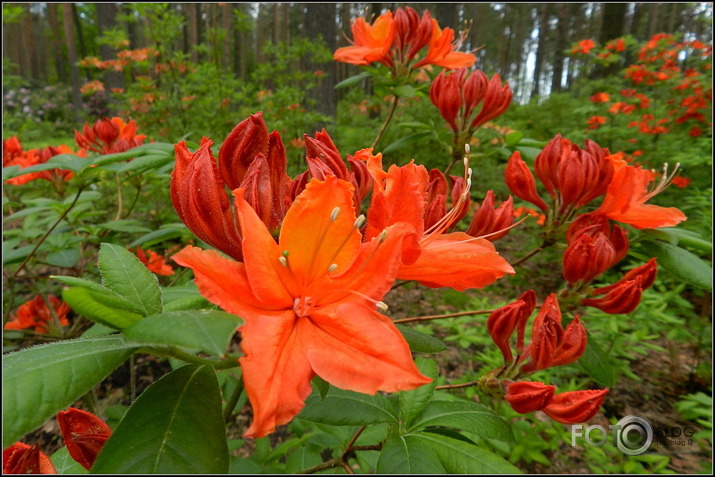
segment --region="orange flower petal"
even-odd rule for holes
[[[460,231],[442,235],[422,246],[422,252],[417,260],[411,265],[403,265],[398,274],[398,279],[409,280],[416,280],[427,286],[434,287],[447,286],[459,291],[469,288],[483,288],[508,273],[513,275],[515,272],[505,259],[499,255],[492,243],[485,239],[476,239]]]
[[[325,380],[340,388],[374,395],[378,390],[390,392],[412,389],[432,381],[417,370],[411,355],[409,347],[401,334],[387,317],[383,316],[367,304],[344,301],[325,307],[311,315],[311,346],[308,351],[307,357],[314,371]]]

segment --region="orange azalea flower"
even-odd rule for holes
[[[590,97],[590,101],[594,103],[599,103],[608,102],[610,101],[610,97],[608,93],[602,92],[600,92],[595,94]]]
[[[340,48],[334,52],[334,60],[357,65],[368,65],[374,62],[380,62],[388,65],[389,61],[388,57],[395,32],[395,24],[393,18],[392,12],[388,12],[379,16],[375,21],[373,25],[368,24],[363,17],[358,17],[352,25],[353,41],[353,46],[345,47]]]
[[[396,224],[363,244],[359,230],[364,220],[355,218],[352,185],[327,175],[324,181],[312,179],[286,213],[277,243],[257,214],[244,198],[244,188],[234,191],[236,210],[241,230],[248,231],[242,241],[243,263],[226,258],[213,251],[188,246],[173,257],[176,262],[193,269],[199,289],[205,297],[225,310],[244,317],[241,346],[245,356],[240,358],[245,386],[253,409],[253,422],[243,435],[252,438],[263,437],[298,414],[311,390],[310,381],[316,374],[339,388],[370,394],[413,389],[431,381],[417,370],[406,342],[388,318],[375,310],[386,306],[380,301],[393,283],[399,267],[404,240],[415,232],[406,224]]]
[[[10,320],[5,323],[4,329],[21,329],[34,328],[37,333],[47,333],[48,329],[48,323],[53,323],[53,314],[48,308],[42,297],[39,295],[32,300],[27,302],[19,307],[16,314],[11,315]],[[67,317],[71,307],[60,299],[53,295],[49,295],[47,298],[61,326],[68,326],[69,324]]]
[[[68,451],[71,457],[86,469],[90,470],[97,456],[112,433],[111,428],[101,419],[89,412],[77,408],[69,407],[67,411],[60,411],[56,417]]]
[[[587,123],[589,126],[588,130],[589,129],[596,129],[601,125],[605,124],[607,119],[603,116],[596,115],[588,119]]]
[[[382,168],[382,154],[368,158],[368,169],[374,180],[373,198],[368,213],[367,238],[377,237],[386,227],[396,223],[405,222],[411,224],[417,232],[418,243],[407,246],[397,278],[405,280],[415,280],[426,286],[435,287],[447,286],[462,291],[468,288],[483,288],[508,273],[514,274],[513,268],[500,256],[491,242],[485,239],[473,237],[463,232],[443,233],[458,220],[469,192],[469,178],[465,179],[466,185],[460,199],[454,204],[453,209],[432,226],[425,230],[424,218],[429,182],[429,174],[425,168],[412,163],[401,167],[392,164],[386,173]]]
[[[577,53],[588,54],[595,46],[595,42],[590,39],[586,39],[578,42],[577,46],[572,49],[570,53]]]
[[[146,135],[137,135],[137,126],[134,120],[125,123],[120,117],[114,117],[110,119],[103,118],[95,122],[91,127],[85,122],[82,134],[75,129],[75,140],[80,147],[104,154],[123,152],[143,144]]]
[[[654,181],[655,175],[652,171],[643,169],[639,166],[631,166],[612,156],[608,156],[614,166],[615,171],[606,193],[603,203],[594,213],[603,215],[612,220],[631,225],[637,229],[656,228],[674,226],[688,218],[679,209],[671,207],[662,207],[645,203],[659,193],[669,185],[675,175],[675,171],[668,177],[666,169],[657,185],[649,192],[648,187],[649,183]]]
[[[137,247],[136,254],[142,263],[144,263],[149,270],[157,275],[170,276],[174,274],[174,270],[170,265],[166,263],[163,257],[154,251],[147,249],[146,253],[141,247]]]
[[[104,83],[98,80],[94,80],[86,83],[80,89],[81,94],[93,94],[93,93],[105,91]]]

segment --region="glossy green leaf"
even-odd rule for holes
[[[681,244],[704,253],[712,253],[712,243],[704,239],[697,233],[690,230],[673,227],[665,227],[656,229],[645,229],[640,232],[645,235],[652,238],[664,240],[673,245],[677,245]]]
[[[420,358],[415,359],[417,366],[421,373],[433,379],[433,381],[410,391],[402,391],[398,393],[399,401],[400,420],[408,427],[415,417],[422,413],[432,398],[436,384],[435,379],[437,376],[437,363],[432,359]]]
[[[413,435],[406,436],[397,436],[388,439],[383,446],[377,464],[376,472],[379,474],[444,474],[448,473],[441,463],[439,457],[435,454],[427,443],[418,437]]]
[[[90,473],[80,464],[71,457],[66,447],[62,447],[49,457],[55,468],[58,474],[69,474],[71,475],[84,474]]]
[[[424,432],[414,436],[421,440],[436,454],[447,473],[456,474],[518,474],[522,472],[516,467],[497,455],[482,448],[446,436]]]
[[[175,156],[172,154],[152,154],[136,158],[122,166],[117,172],[127,172],[131,171],[140,172],[144,172],[161,167],[173,161]]]
[[[215,356],[223,356],[237,328],[243,321],[239,316],[220,311],[173,311],[153,315],[139,321],[123,330],[125,337],[134,342],[145,345],[177,346],[205,352]]]
[[[646,252],[657,258],[658,267],[664,269],[677,278],[696,287],[702,288],[708,291],[712,291],[712,266],[700,258],[692,253],[675,245],[658,241],[643,241],[642,245]]]
[[[20,166],[9,166],[7,167],[3,167],[2,170],[2,180],[4,184],[6,180],[16,176],[19,170],[21,169]]]
[[[187,365],[167,374],[144,391],[132,405],[103,448],[93,466],[91,474],[216,474],[227,473],[229,468],[229,457],[225,427],[221,413],[221,398],[217,379],[213,370],[207,366]]]
[[[409,85],[401,85],[394,88],[394,94],[399,97],[404,98],[414,98],[417,94],[417,90],[413,86]]]
[[[533,162],[537,155],[541,152],[541,148],[537,148],[528,146],[516,146],[515,149],[520,152],[523,159],[529,162]]]
[[[401,137],[401,138],[385,147],[382,151],[385,154],[390,153],[408,146],[419,141],[420,139],[424,138],[433,134],[433,131],[420,131]]]
[[[164,224],[159,230],[155,230],[144,235],[135,240],[127,246],[131,248],[139,246],[150,247],[155,244],[174,238],[179,237],[187,230],[186,226],[182,223]]]
[[[607,356],[593,337],[589,333],[586,347],[578,362],[589,376],[600,385],[611,388],[615,385],[616,376],[614,367],[611,364]]]
[[[109,291],[109,293],[97,293],[86,288],[76,287],[62,290],[63,300],[68,303],[71,308],[81,315],[93,321],[97,322],[115,329],[123,329],[140,320],[143,316],[128,310],[130,303]]]
[[[340,89],[357,83],[367,78],[372,76],[369,72],[364,72],[357,75],[352,76],[340,82],[334,86],[334,89]]]
[[[518,142],[519,143],[524,136],[524,133],[523,133],[519,131],[513,131],[505,136],[506,145],[509,147],[515,146]]]
[[[3,266],[21,262],[28,256],[35,247],[34,245],[28,245],[5,251],[4,249],[2,258]]]
[[[415,352],[435,354],[448,349],[448,346],[440,340],[431,336],[425,334],[408,327],[400,325],[395,325],[407,342],[411,350]]]
[[[340,426],[365,425],[384,422],[398,422],[398,411],[394,400],[378,394],[374,396],[345,390],[331,386],[326,398],[321,400],[320,396],[313,394],[307,398],[305,407],[298,417],[315,422]]]
[[[44,345],[27,348],[3,357],[3,447],[7,447],[27,433],[39,426],[47,419],[71,404],[103,379],[133,353],[137,346],[128,343],[118,336],[98,337],[100,338],[67,340]]]
[[[294,451],[287,457],[286,462],[285,471],[288,473],[296,473],[322,463],[322,459],[318,451],[304,447],[300,447]]]
[[[462,430],[484,437],[510,442],[514,441],[514,435],[511,427],[506,420],[486,407],[477,403],[465,401],[432,401],[426,407],[423,413],[414,420],[409,430],[414,431],[431,426],[445,427]]]
[[[63,268],[70,268],[74,266],[81,257],[81,253],[79,248],[74,247],[72,248],[66,248],[66,249],[48,254],[45,261],[51,265]]]
[[[152,230],[145,226],[140,222],[136,220],[128,219],[121,220],[113,220],[109,222],[98,224],[98,227],[104,230],[109,230],[117,232],[134,233],[143,233],[148,232]]]
[[[322,378],[317,375],[312,379],[312,382],[315,386],[319,393],[321,400],[326,398],[327,394],[330,389],[330,384]]]
[[[61,275],[53,275],[49,277],[71,287],[81,287],[99,293],[108,293],[113,294],[113,292],[100,284],[89,280],[77,277]]]
[[[131,252],[120,246],[104,243],[100,246],[99,257],[99,267],[104,285],[122,297],[139,305],[143,311],[143,315],[148,316],[162,311],[161,291],[157,277]]]

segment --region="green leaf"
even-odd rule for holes
[[[673,245],[677,245],[682,244],[690,247],[694,249],[708,254],[712,252],[712,243],[705,240],[697,233],[686,229],[681,229],[674,227],[666,227],[655,229],[645,229],[641,231],[643,234],[655,239],[661,239]]]
[[[115,295],[111,292],[102,294],[92,291],[86,288],[76,287],[62,290],[63,300],[68,303],[73,310],[91,320],[97,322],[115,329],[123,329],[140,320],[142,316],[129,310],[130,303],[120,297]]]
[[[76,277],[71,276],[57,275],[53,275],[49,277],[69,286],[74,287],[81,287],[99,293],[113,293],[105,287],[98,283],[88,280]]]
[[[398,393],[399,401],[400,420],[405,426],[409,426],[413,419],[422,412],[431,400],[436,384],[435,378],[437,377],[437,363],[433,360],[420,357],[415,360],[417,366],[421,373],[428,377],[433,378],[432,382],[409,391],[402,391]]]
[[[202,351],[215,356],[223,356],[237,328],[243,321],[239,316],[219,311],[173,311],[153,315],[139,321],[123,330],[123,334],[130,340],[140,344],[166,346],[177,346]]]
[[[432,426],[444,427],[458,429],[476,434],[480,436],[510,442],[514,442],[514,435],[511,427],[506,420],[486,407],[477,403],[465,401],[432,401],[427,406],[422,414],[415,419],[409,430],[413,431]]]
[[[432,135],[434,131],[420,131],[404,136],[386,147],[382,149],[382,153],[387,154],[403,148],[415,143],[421,139],[428,136]]]
[[[400,325],[395,325],[407,342],[411,350],[417,352],[434,354],[448,349],[448,346],[440,340],[431,336],[425,334],[408,327]]]
[[[693,253],[668,243],[656,241],[645,241],[640,243],[642,243],[644,250],[656,258],[659,266],[666,270],[678,279],[697,287],[702,288],[708,291],[712,291],[712,267]]]
[[[589,333],[588,336],[587,345],[578,362],[589,376],[600,385],[611,388],[615,385],[616,376],[614,368],[609,361],[608,357]]]
[[[131,248],[139,246],[150,247],[155,244],[173,238],[180,237],[187,228],[183,223],[164,224],[160,229],[147,233],[132,242],[127,246]]]
[[[531,161],[533,162],[537,155],[541,152],[541,148],[537,148],[528,146],[516,146],[515,149],[521,153],[523,159],[527,161]]]
[[[74,172],[78,172],[92,162],[92,160],[88,158],[83,158],[73,154],[61,154],[52,157],[46,162],[49,164],[53,164],[57,167],[63,169],[70,170]]]
[[[479,447],[448,437],[431,433],[419,433],[413,437],[421,440],[436,454],[447,473],[458,474],[518,474],[522,473],[519,469],[497,455]]]
[[[409,435],[407,436],[397,436],[388,439],[383,446],[377,464],[376,472],[379,474],[446,474],[446,470],[441,463],[439,458],[432,450],[430,446],[416,436]]]
[[[308,449],[305,447],[300,447],[294,451],[287,457],[285,469],[286,473],[296,473],[300,471],[322,463],[322,459],[317,451]]]
[[[58,474],[88,474],[89,472],[80,464],[71,457],[66,447],[62,447],[49,457],[54,466]]]
[[[367,78],[372,76],[371,73],[365,72],[352,76],[340,82],[334,86],[334,89],[340,89],[357,83]]]
[[[136,347],[124,341],[121,337],[111,336],[89,339],[80,339],[61,341],[46,345],[31,347],[3,357],[3,444],[4,448],[21,439],[23,435],[41,425],[44,421],[71,404],[103,379],[132,354]]]
[[[399,97],[404,98],[414,98],[417,94],[417,90],[413,86],[409,85],[401,85],[394,88],[394,94]]]
[[[518,142],[519,143],[524,136],[524,133],[517,131],[515,131],[510,133],[505,136],[506,146],[511,147],[515,146]]]
[[[150,231],[150,229],[140,223],[139,221],[130,219],[124,219],[120,220],[112,220],[114,221],[98,224],[98,227],[104,230],[109,230],[118,232],[133,233],[144,233]]]
[[[69,248],[56,252],[50,253],[46,258],[46,262],[54,266],[65,268],[70,268],[74,266],[80,258],[81,253],[79,248]]]
[[[143,315],[147,316],[161,312],[162,307],[161,296],[161,291],[157,277],[147,269],[145,265],[131,252],[117,245],[105,243],[100,245],[99,258],[99,266],[104,285],[122,297],[139,305],[143,311]]]
[[[149,170],[159,168],[175,160],[173,154],[153,154],[136,158],[119,168],[117,172],[126,172],[130,171],[145,172]]]
[[[306,405],[298,417],[310,421],[332,425],[341,426],[365,425],[384,422],[398,422],[398,413],[394,401],[384,396],[378,394],[373,396],[344,390],[331,386],[326,398],[321,400],[320,396],[313,394],[306,399]]]
[[[3,167],[2,172],[2,182],[5,183],[5,181],[16,176],[18,171],[22,168],[19,168],[21,167],[16,165],[14,166]]]
[[[18,263],[25,259],[35,247],[34,245],[29,245],[6,251],[4,249],[2,258],[3,266]]]
[[[227,473],[229,468],[229,457],[225,427],[221,413],[221,398],[217,379],[213,370],[207,366],[187,365],[167,374],[144,391],[129,409],[98,456],[91,470],[92,474],[216,474]]]
[[[312,383],[314,384],[320,395],[321,400],[324,400],[327,394],[330,389],[330,384],[319,376],[317,375],[312,379]]]

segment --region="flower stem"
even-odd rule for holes
[[[441,390],[458,389],[465,388],[473,386],[478,385],[478,381],[470,381],[472,382],[458,384],[448,385],[443,385],[437,386],[436,385],[435,390]]]
[[[438,315],[433,315],[418,317],[412,317],[394,320],[393,319],[393,323],[404,323],[415,322],[428,321],[437,319],[457,317],[464,316],[480,314],[490,314],[493,310],[473,310],[471,311],[467,311]]]
[[[239,400],[244,388],[243,381],[242,379],[238,379],[235,388],[225,406],[224,411],[224,422],[228,423],[230,420],[234,409]]]
[[[395,95],[389,111],[385,121],[382,126],[377,136],[370,147],[375,148],[382,137],[395,112],[399,99],[398,95]]]

